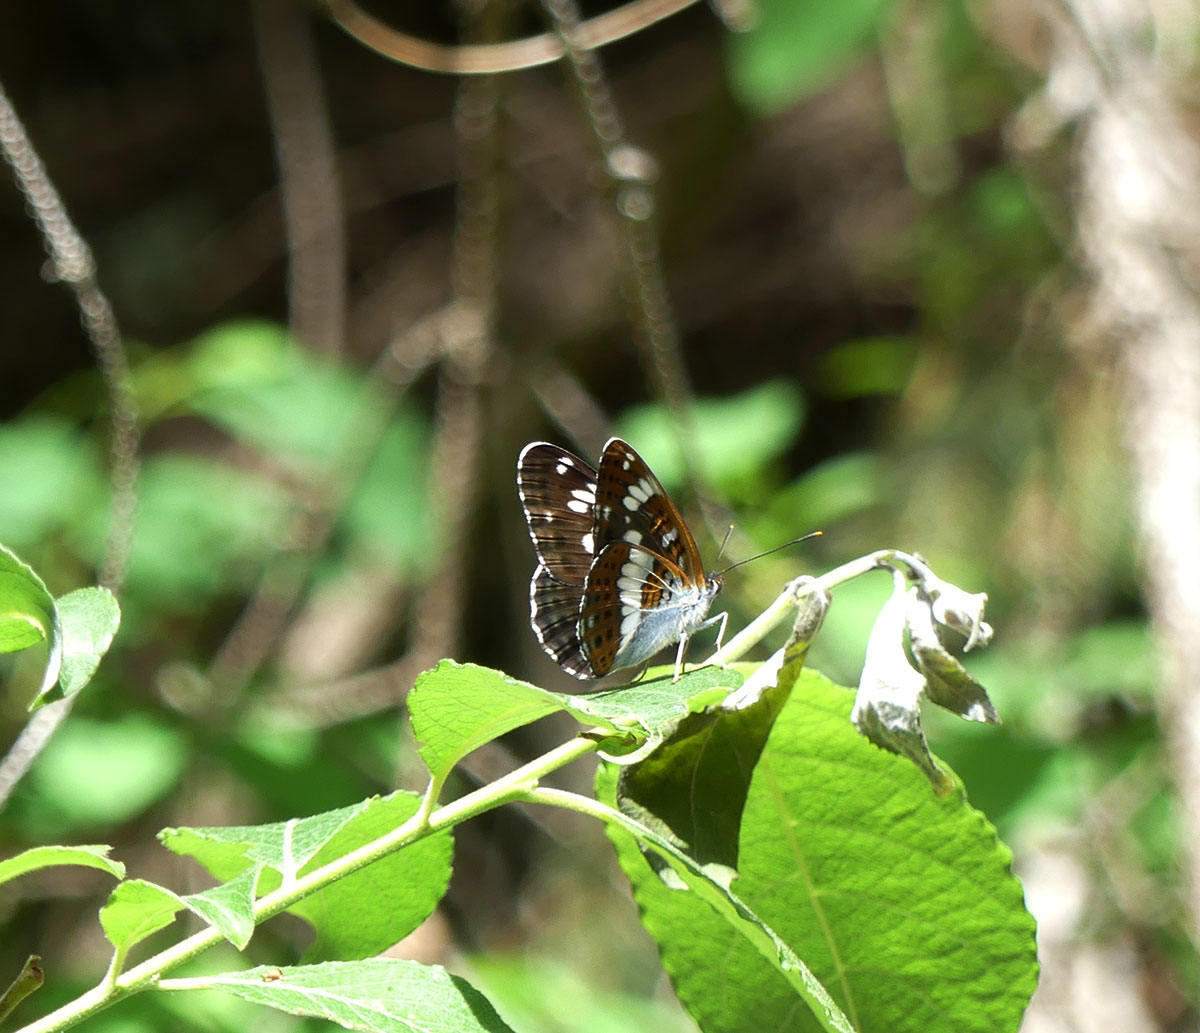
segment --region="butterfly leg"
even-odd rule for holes
[[[689,636],[686,632],[680,636],[677,652],[675,667],[675,673],[672,682],[675,683],[680,679],[682,673],[684,657]]]
[[[719,628],[716,637],[715,653],[716,663],[723,668],[728,669],[729,666],[721,655],[721,651],[724,637],[726,631],[728,616],[727,612],[722,612],[707,620],[703,626],[719,622]]]
[[[729,667],[719,655],[727,625],[728,615],[725,611],[709,618],[696,627],[694,631],[681,635],[677,652],[675,671],[673,682],[678,682],[683,672],[683,666],[687,643],[694,632],[714,625],[719,624],[716,640],[716,649],[717,663],[724,668]]]

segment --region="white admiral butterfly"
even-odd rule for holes
[[[518,490],[539,562],[531,581],[531,624],[544,650],[569,674],[582,679],[603,677],[615,669],[639,665],[678,640],[675,679],[679,679],[688,638],[699,629],[719,622],[718,649],[725,630],[726,613],[706,617],[722,585],[721,577],[705,575],[696,541],[655,475],[629,444],[614,437],[607,442],[597,469],[553,443],[535,442],[524,447],[518,461]]]

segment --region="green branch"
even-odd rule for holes
[[[253,911],[256,926],[285,910],[303,898],[404,847],[509,802],[525,799],[542,777],[597,749],[597,741],[580,735],[489,784],[427,814],[423,807],[404,823],[383,836],[256,900]],[[15,1033],[53,1033],[70,1027],[127,997],[156,987],[165,973],[223,941],[222,933],[211,926],[163,950],[114,979],[108,979],[57,1010],[22,1028]]]

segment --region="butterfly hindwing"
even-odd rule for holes
[[[622,540],[605,546],[594,562],[585,585],[578,624],[578,635],[583,653],[597,678],[614,668],[637,665],[677,639],[689,621],[680,619],[683,611],[695,607],[691,600],[681,602],[681,596],[688,594],[683,572],[668,559],[646,548]],[[702,603],[705,612],[711,596]]]
[[[581,591],[579,586],[565,584],[551,576],[545,566],[539,564],[531,581],[530,596],[531,624],[543,649],[567,673],[582,679],[596,677],[582,648],[578,632]]]

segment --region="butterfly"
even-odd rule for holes
[[[538,560],[530,585],[531,625],[543,648],[565,672],[581,679],[600,678],[616,669],[637,666],[677,641],[675,680],[679,679],[689,636],[703,627],[719,624],[718,649],[723,638],[728,614],[706,616],[723,583],[719,576],[705,574],[697,545],[680,513],[644,460],[621,438],[608,440],[596,469],[568,451],[547,442],[533,442],[522,449],[517,466],[518,490]]]

